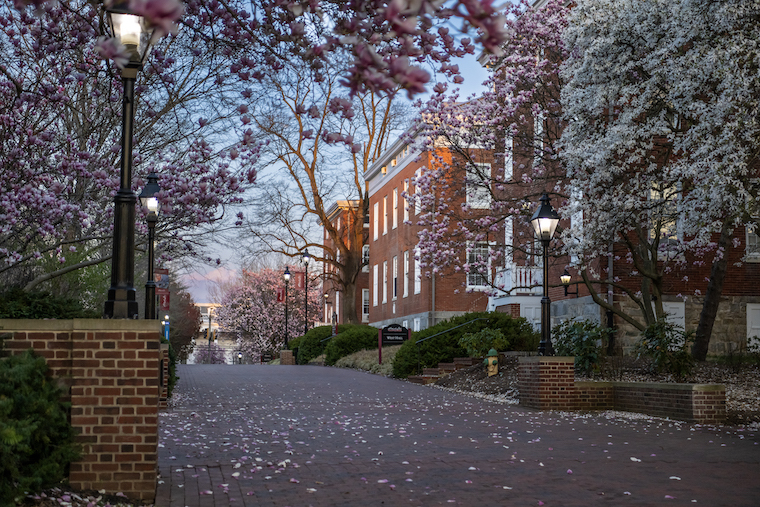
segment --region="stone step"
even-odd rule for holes
[[[480,359],[467,357],[465,358],[455,358],[454,361],[455,368],[458,369],[466,368],[478,363],[482,361]]]
[[[438,366],[439,375],[444,376],[445,376],[456,371],[456,367],[454,363],[439,363]]]
[[[424,385],[434,383],[438,380],[439,376],[417,375],[407,377],[407,380],[413,383]]]

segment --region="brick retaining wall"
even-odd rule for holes
[[[75,319],[71,320],[0,320],[0,334],[3,352],[12,355],[33,347],[38,355],[45,357],[54,377],[68,387],[72,425],[78,433],[77,440],[85,446],[83,460],[72,463],[69,479],[72,486],[78,489],[106,490],[110,494],[122,492],[130,498],[152,501],[155,495],[157,471],[158,419],[159,399],[163,386],[159,385],[159,369],[163,368],[160,347],[161,325],[159,321]]]
[[[642,413],[654,416],[671,418],[704,424],[719,423],[726,420],[725,386],[719,385],[670,383],[616,382],[574,382],[574,366],[572,357],[539,357],[519,358],[518,380],[521,405],[542,410],[617,410]]]

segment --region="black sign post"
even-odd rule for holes
[[[402,344],[406,340],[410,338],[410,331],[406,328],[397,324],[392,324],[390,325],[378,330],[378,340],[379,360],[379,364],[382,364],[382,347],[385,346]]]

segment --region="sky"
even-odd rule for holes
[[[212,256],[221,258],[222,262],[220,266],[213,267],[199,265],[195,272],[183,275],[182,280],[196,303],[213,303],[211,291],[219,282],[233,278],[239,273],[240,269],[235,253],[231,250],[224,249],[219,242],[215,242],[215,250]],[[477,54],[458,59],[458,63],[466,81],[460,87],[461,91],[459,95],[460,101],[475,93],[483,92],[482,82],[487,78],[487,71],[478,63]],[[432,82],[428,87],[430,91],[436,82]],[[453,85],[449,85],[449,90],[453,89]],[[425,95],[414,99],[422,98],[424,101]]]

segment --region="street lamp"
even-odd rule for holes
[[[105,10],[112,33],[118,42],[124,45],[129,53],[129,61],[121,71],[124,90],[122,108],[122,129],[120,175],[120,187],[114,198],[114,220],[111,283],[104,311],[104,318],[137,318],[138,310],[134,285],[134,248],[136,195],[131,188],[133,124],[134,120],[134,85],[137,75],[149,51],[152,35],[148,30],[144,19],[130,11],[128,2],[116,2]]]
[[[548,293],[548,249],[549,243],[553,237],[560,219],[559,215],[555,211],[550,204],[550,200],[547,194],[543,194],[540,200],[541,204],[532,217],[530,221],[534,229],[537,238],[542,241],[543,251],[543,296],[541,302],[541,339],[538,352],[542,356],[549,356],[553,355],[550,332],[550,323],[551,315],[550,306],[551,302]]]
[[[304,329],[304,336],[308,331],[308,265],[311,257],[309,254],[307,249],[305,249],[302,255],[302,260],[304,264],[305,268],[304,275],[304,283],[305,305],[305,313],[304,318],[305,322]]]
[[[571,277],[566,268],[561,276],[560,274],[560,280],[564,287],[564,292],[565,296],[572,295],[578,296],[578,282],[574,282],[576,287],[575,292],[568,292],[568,288],[571,282]]]
[[[289,350],[288,323],[288,287],[291,276],[288,265],[286,267],[283,276],[285,284],[285,350]]]
[[[154,279],[154,243],[155,227],[157,222],[159,210],[159,204],[157,196],[161,189],[158,184],[158,177],[152,171],[148,177],[148,182],[139,196],[141,203],[147,212],[146,220],[148,227],[148,271],[147,282],[145,286],[146,294],[145,319],[157,319],[156,302],[156,283]]]

